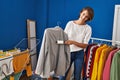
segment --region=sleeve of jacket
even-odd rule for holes
[[[43,36],[43,38],[40,51],[39,54],[38,60],[36,68],[35,73],[39,75],[43,73],[45,61],[45,57],[47,53],[48,50],[47,49],[46,36],[46,29]]]

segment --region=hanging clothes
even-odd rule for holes
[[[120,78],[120,64],[119,66],[120,62],[120,49],[118,45],[118,47],[116,46],[111,46],[112,41],[110,40],[96,38],[92,38],[92,39],[97,41],[98,39],[98,46],[95,47],[95,45],[92,45],[96,43],[91,42],[94,43],[92,44],[87,45],[92,47],[88,47],[90,48],[85,50],[87,50],[86,53],[87,51],[87,56],[86,61],[87,59],[86,63],[87,61],[86,66],[87,64],[86,69],[86,78],[92,80],[119,80]],[[120,42],[116,41],[116,44],[119,44]],[[105,42],[103,41],[107,42],[107,43],[102,43],[102,41]],[[111,44],[107,44],[109,42]],[[97,45],[97,43],[95,44]],[[92,66],[94,67],[91,67]]]
[[[107,48],[103,49],[101,55],[100,56],[98,68],[97,76],[97,80],[102,80],[102,76],[105,63],[110,51],[114,49],[113,47],[108,46]]]
[[[114,49],[116,50],[112,50],[109,54],[107,60],[106,60],[103,72],[102,76],[103,74],[103,78],[101,79],[106,80],[110,80],[110,71],[112,59],[114,55],[119,49]]]
[[[120,50],[116,52],[113,57],[111,66],[110,75],[110,80],[120,80]]]
[[[99,62],[100,55],[102,51],[102,49],[104,49],[108,47],[105,43],[104,45],[103,45],[97,49],[95,56],[93,67],[92,76],[91,75],[91,80],[97,80],[97,74]]]
[[[86,77],[90,77],[91,79],[92,68],[93,70],[93,65],[94,61],[95,53],[98,47],[99,46],[95,44],[91,44],[91,46],[89,48],[87,54],[88,52],[86,60]]]
[[[13,73],[14,72],[12,63],[13,57],[14,56],[7,56],[9,57],[0,58],[0,80],[1,80],[7,76]]]
[[[64,40],[62,41],[68,40],[68,37],[66,33],[58,26],[54,28],[49,28],[45,29],[44,35],[43,38],[41,47],[38,60],[37,65],[35,72],[37,74],[41,76],[42,77],[46,78],[50,77],[50,72],[54,71],[52,72],[54,72],[56,76],[63,75],[64,75],[64,74],[66,70],[69,66],[70,62],[70,50],[68,45],[62,45],[62,44],[60,45],[55,42],[58,40]]]
[[[14,55],[13,60],[13,65],[14,73],[18,73],[25,69],[27,73],[27,75],[28,77],[32,75],[32,69],[30,61],[30,55],[28,50],[27,50],[25,51],[24,51],[17,55]]]

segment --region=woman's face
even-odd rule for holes
[[[87,10],[83,10],[80,14],[80,19],[84,22],[86,22],[89,18],[89,14]]]

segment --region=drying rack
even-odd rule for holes
[[[39,44],[40,43],[40,39],[33,38],[31,38],[36,40],[36,44],[30,49],[29,47],[28,49],[28,38],[23,38],[22,40],[18,42],[18,43],[14,48],[18,49],[23,50],[29,49],[31,53],[33,51],[34,51]]]
[[[23,39],[18,42],[18,43],[14,48],[14,49],[18,49],[22,51],[29,50],[30,55],[31,55],[35,52],[36,52],[37,49],[36,49],[40,42],[40,40],[35,38],[31,38],[36,40],[35,46],[34,44],[32,48],[28,48],[28,38],[23,38]],[[19,77],[18,75],[18,80],[19,80],[21,76],[23,71],[25,70],[23,69],[20,73]],[[16,57],[18,55],[19,57],[19,54],[15,54]],[[12,57],[6,57],[8,58],[4,58],[7,59]],[[28,59],[25,61],[27,62]],[[30,56],[28,56],[29,59]],[[6,76],[6,75],[5,74],[5,76]],[[6,80],[7,80],[7,79],[6,78]]]

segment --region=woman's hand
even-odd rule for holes
[[[70,45],[74,44],[74,41],[70,40],[68,40],[64,42],[66,43],[64,44]]]

